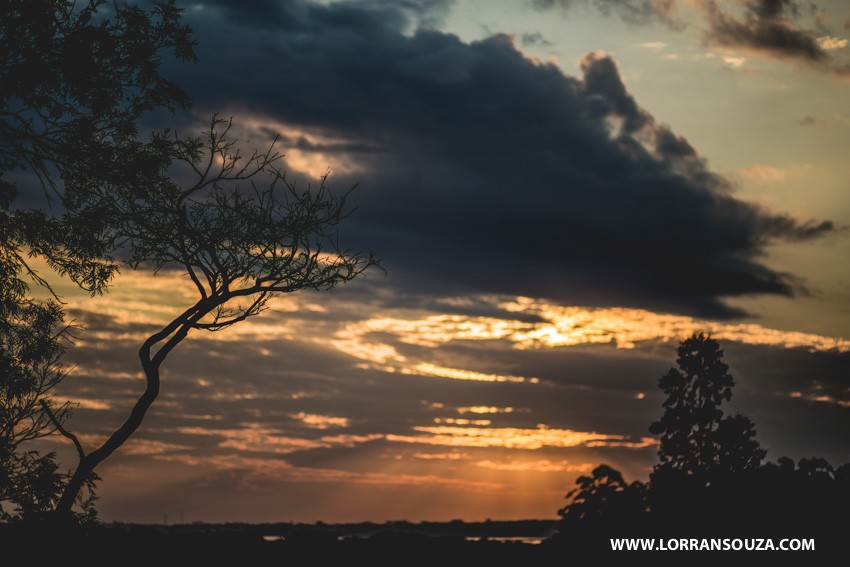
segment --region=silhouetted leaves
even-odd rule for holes
[[[157,271],[168,267],[183,270],[198,290],[196,302],[143,342],[138,355],[148,383],[125,422],[98,447],[86,454],[80,449],[81,459],[58,504],[57,512],[68,513],[87,476],[135,433],[160,391],[160,369],[168,354],[193,330],[219,331],[262,312],[272,297],[305,289],[328,290],[352,280],[380,262],[372,253],[364,254],[341,247],[336,228],[347,215],[347,193],[338,196],[324,187],[297,189],[276,166],[281,157],[272,146],[265,152],[256,151],[246,158],[241,155],[238,140],[229,135],[232,123],[214,116],[203,138],[170,139],[167,132],[155,135],[148,149],[152,162],[161,164],[157,177],[149,184],[119,182],[105,185],[102,190],[89,192],[91,205],[105,208],[114,219],[113,236],[126,252],[130,267]],[[170,175],[172,162],[194,173],[192,181],[182,184]]]
[[[797,465],[789,457],[780,457],[776,463],[761,464],[767,452],[759,446],[753,422],[744,415],[724,416],[720,406],[731,399],[733,383],[718,343],[702,334],[696,334],[682,341],[678,350],[678,368],[673,368],[659,380],[659,386],[667,394],[662,417],[651,425],[650,431],[660,436],[659,461],[646,485],[638,481],[627,483],[620,472],[607,465],[598,466],[591,475],[579,477],[575,488],[566,495],[571,502],[560,511],[559,533],[552,541],[578,548],[608,549],[606,537],[687,535],[691,537],[750,536],[755,525],[761,530],[760,535],[837,535],[842,527],[832,522],[850,506],[850,463],[835,469],[823,458],[801,458]]]
[[[44,259],[49,267],[94,294],[103,291],[117,269],[113,256],[117,242],[108,210],[90,197],[109,184],[145,183],[159,172],[159,164],[146,161],[150,146],[137,140],[137,122],[143,113],[159,108],[176,109],[189,104],[185,92],[159,74],[161,56],[167,52],[180,59],[193,59],[193,42],[173,0],[160,1],[147,10],[133,4],[95,0],[8,0],[0,3],[0,503],[13,508],[0,510],[0,520],[35,518],[55,506],[69,475],[59,471],[53,455],[21,450],[21,444],[56,431],[72,439],[81,456],[80,442],[62,427],[70,405],[53,406],[50,391],[67,373],[58,360],[68,346],[69,330],[62,325],[63,311],[57,301],[35,301],[29,296],[31,282],[53,291],[27,260],[35,255]],[[92,517],[94,475],[88,474],[81,479],[89,494],[83,501],[75,497],[84,517]],[[126,166],[135,172],[129,177]]]
[[[734,381],[722,359],[723,353],[716,341],[701,334],[695,334],[682,342],[678,349],[678,369],[673,368],[659,380],[659,386],[668,396],[662,406],[666,409],[660,420],[650,425],[650,432],[660,436],[659,463],[655,468],[655,473],[660,471],[673,472],[695,478],[708,485],[715,474],[738,472],[758,467],[765,454],[755,439],[754,424],[744,416],[724,417],[720,405],[731,398]]]
[[[620,523],[638,521],[647,510],[646,493],[646,485],[637,481],[627,483],[620,472],[607,465],[600,465],[593,470],[591,476],[580,476],[576,482],[577,486],[566,495],[571,501],[567,506],[559,511],[565,525],[575,524],[579,522]]]

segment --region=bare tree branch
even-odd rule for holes
[[[246,159],[241,156],[237,139],[229,137],[233,123],[213,115],[206,137],[206,146],[203,150],[199,139],[177,140],[173,153],[198,177],[185,189],[163,173],[163,178],[141,195],[135,186],[130,194],[118,186],[97,197],[109,201],[118,218],[119,239],[129,252],[131,267],[151,266],[155,270],[176,267],[186,272],[200,295],[194,304],[145,341],[138,352],[147,385],[125,422],[98,448],[82,459],[61,499],[59,509],[70,509],[73,499],[95,467],[116,450],[137,430],[160,389],[160,368],[168,355],[193,329],[217,332],[261,313],[274,296],[306,289],[327,290],[356,278],[372,267],[381,267],[374,254],[351,253],[340,246],[336,226],[349,214],[346,206],[350,190],[336,196],[325,185],[327,174],[316,189],[298,190],[275,165],[282,156],[273,150],[274,141],[265,152],[255,151]]]
[[[48,417],[58,432],[65,437],[71,440],[77,451],[80,461],[85,460],[86,454],[80,442],[76,436],[65,429],[61,423],[56,417],[47,403],[44,399],[40,399],[39,402],[44,412]]]

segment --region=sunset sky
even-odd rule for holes
[[[385,267],[330,293],[298,293],[277,299],[266,313],[217,334],[196,331],[165,362],[160,397],[135,437],[99,469],[101,518],[126,521],[322,521],[553,518],[577,476],[604,462],[622,470],[628,479],[647,479],[658,448],[647,428],[662,412],[658,379],[675,362],[677,341],[698,330],[719,339],[737,385],[727,412],[743,412],[754,421],[769,458],[823,456],[835,465],[850,461],[850,234],[850,96],[850,9],[844,1],[744,0],[413,0],[204,2],[182,3],[197,40],[198,64],[165,62],[166,73],[186,88],[195,104],[186,113],[150,116],[144,126],[198,135],[214,112],[232,118],[246,149],[265,146],[277,134],[289,178],[307,186],[329,170],[328,184],[340,192],[358,184],[351,198],[357,209],[340,230],[350,248],[375,251]],[[121,423],[144,386],[136,352],[142,340],[195,301],[190,280],[178,271],[125,270],[105,297],[91,298],[59,282],[70,315],[86,328],[66,360],[76,365],[58,395],[80,404],[69,425],[90,448]],[[71,465],[74,453],[57,437],[50,439]]]

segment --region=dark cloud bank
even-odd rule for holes
[[[791,0],[743,0],[725,5],[717,0],[694,0],[690,3],[673,0],[530,0],[530,6],[539,11],[559,10],[566,14],[574,14],[577,8],[591,9],[606,16],[617,17],[626,23],[634,25],[646,25],[662,23],[673,29],[682,30],[689,26],[679,16],[679,5],[688,5],[695,8],[704,30],[703,38],[706,45],[724,48],[743,49],[774,58],[801,62],[821,71],[846,75],[849,67],[837,61],[819,41],[820,37],[828,37],[827,16],[814,2]]]
[[[827,65],[830,57],[818,42],[818,36],[816,30],[804,27],[797,21],[810,12],[817,12],[813,4],[808,4],[804,7],[793,0],[748,0],[744,2],[744,15],[739,18],[722,10],[718,2],[714,0],[701,0],[700,5],[709,27],[706,39],[711,44],[728,47],[746,48],[764,52],[777,57],[801,59],[810,62]]]
[[[350,244],[374,248],[383,258],[393,284],[432,293],[493,292],[542,296],[576,304],[615,304],[723,316],[740,314],[723,304],[722,297],[759,293],[794,295],[801,288],[792,275],[770,270],[761,259],[769,242],[815,238],[834,229],[830,222],[804,221],[734,198],[728,181],[710,171],[702,157],[689,143],[640,107],[625,87],[615,61],[604,54],[588,54],[581,62],[582,77],[566,76],[558,67],[526,59],[509,36],[496,35],[474,43],[421,27],[434,20],[430,7],[445,10],[447,2],[359,3],[256,2],[242,5],[209,1],[186,14],[200,42],[198,66],[178,68],[201,116],[214,111],[266,119],[347,143],[316,143],[285,137],[283,146],[351,160],[361,169],[355,174],[331,178],[337,188],[360,181],[355,200],[359,209],[347,227]]]
[[[578,7],[594,9],[607,16],[615,16],[630,24],[643,25],[656,22],[661,22],[675,29],[684,27],[684,23],[678,18],[678,6],[675,0],[530,0],[531,6],[538,10],[543,11],[555,8],[569,11]]]

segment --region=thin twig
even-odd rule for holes
[[[61,424],[55,416],[47,403],[43,400],[39,400],[42,408],[59,433],[71,440],[75,446],[81,461],[85,459],[86,455],[81,443],[75,435],[67,431]]]

